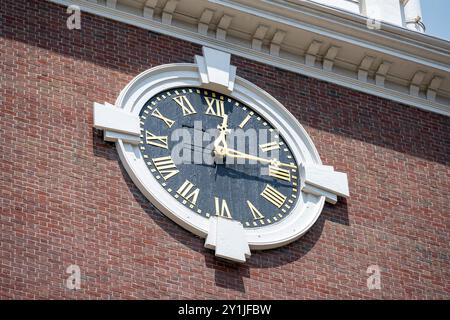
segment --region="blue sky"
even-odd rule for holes
[[[426,27],[426,33],[450,41],[450,0],[422,0],[421,2],[423,21]]]

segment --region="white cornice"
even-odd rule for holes
[[[234,18],[224,37],[217,37],[215,25],[209,25],[208,32],[199,32],[198,22],[191,26],[182,19],[183,15],[191,17],[196,14],[182,11],[177,11],[180,5],[173,12],[171,24],[161,22],[156,10],[153,17],[146,17],[136,14],[136,10],[126,10],[123,4],[114,8],[84,0],[49,0],[65,6],[73,4],[78,5],[83,11],[216,49],[280,68],[409,105],[428,111],[450,116],[450,43],[405,29],[383,23],[380,30],[368,30],[365,26],[364,17],[305,1],[294,5],[282,0],[272,1],[224,0],[195,0],[195,10],[200,10],[198,16],[199,20],[204,10],[208,9],[221,14],[216,20],[225,14]],[[234,20],[242,21],[242,18],[255,19],[269,28],[266,39],[261,39],[263,45],[252,48],[252,38],[258,25],[248,25],[248,30],[240,30],[243,34],[247,32],[251,40],[236,37],[236,33],[232,33]],[[312,42],[317,40],[323,43],[321,48],[326,51],[317,53],[316,59],[307,59],[316,63],[308,65],[302,55]],[[322,67],[323,56],[331,46],[341,47],[331,69]],[[362,77],[358,80],[358,69],[365,56],[373,56],[377,62],[373,64],[373,70],[368,70],[368,77]],[[287,32],[282,43],[277,44],[280,48],[278,54],[271,54],[269,48],[272,37],[275,31]],[[419,95],[410,95],[410,83],[415,73],[420,71],[426,73],[423,82],[419,84]],[[391,64],[385,81],[375,81],[375,75],[380,65],[385,62]],[[439,88],[431,88],[437,95],[427,95],[433,79],[437,77],[442,80]],[[310,38],[307,43],[298,42],[292,42],[297,31]],[[187,3],[194,0],[183,0],[184,9]],[[345,69],[352,64],[353,68]]]
[[[259,6],[253,6],[247,5],[238,1],[230,0],[208,0],[209,2],[219,4],[237,10],[266,19],[320,35],[339,40],[362,47],[391,55],[396,55],[400,54],[405,59],[420,64],[450,72],[450,65],[432,60],[425,57],[420,57],[403,49],[393,47],[400,44],[411,47],[411,50],[426,50],[430,52],[434,51],[438,54],[443,54],[447,49],[446,56],[450,59],[450,45],[444,41],[442,42],[447,44],[447,48],[441,48],[438,50],[436,45],[429,44],[426,46],[422,39],[418,39],[396,35],[395,41],[393,35],[383,30],[390,28],[390,31],[401,29],[402,33],[422,35],[419,33],[415,32],[382,22],[383,28],[376,31],[371,31],[366,28],[366,19],[361,16],[346,12],[344,13],[340,10],[314,3],[305,2],[304,6],[317,6],[321,7],[321,12],[313,12],[302,10],[285,5],[279,4],[283,1],[264,1],[258,2]],[[334,27],[332,28],[326,28],[306,23],[302,18],[306,18],[318,20],[321,19]],[[361,33],[370,34],[370,40],[365,40],[359,36]],[[342,33],[338,26],[348,30],[348,34]],[[270,8],[280,9],[278,11],[268,10]],[[261,6],[266,3],[271,5]],[[374,42],[376,37],[378,43]]]

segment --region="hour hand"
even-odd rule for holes
[[[228,128],[228,115],[224,114],[223,116],[223,120],[221,125],[217,125],[219,126],[217,127],[221,132],[224,131],[227,133],[229,133],[230,130]]]
[[[219,134],[215,141],[214,142],[214,153],[217,157],[221,157],[225,156],[227,148],[226,136],[230,131],[228,128],[228,116],[224,114],[222,124],[217,126],[219,130]]]

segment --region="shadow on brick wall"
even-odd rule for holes
[[[381,98],[358,92],[353,90],[239,57],[233,56],[232,63],[237,66],[238,75],[253,82],[271,94],[290,110],[304,126],[316,129],[322,132],[349,138],[446,165],[450,165],[450,122],[448,117],[424,111]],[[68,30],[66,26],[67,15],[65,7],[45,1],[28,1],[25,6],[19,1],[7,1],[3,4],[5,12],[2,37],[49,50],[56,54],[66,56],[74,61],[87,61],[104,68],[134,77],[145,70],[160,64],[179,62],[193,62],[194,54],[201,54],[201,46],[86,13],[82,13],[82,30]],[[100,88],[108,86],[107,82],[99,82]],[[20,12],[20,17],[8,16],[15,12]],[[78,74],[63,74],[68,77]],[[326,154],[319,149],[321,156]]]
[[[46,1],[39,0],[19,1],[10,1],[2,1],[3,20],[1,37],[51,51],[59,56],[64,56],[68,58],[66,63],[73,63],[86,62],[125,74],[135,76],[153,66],[165,63],[180,62],[192,63],[196,54],[201,54],[201,47],[195,44],[169,37],[147,30],[100,17],[81,11],[81,29],[68,30],[66,23],[70,15],[66,11],[67,7]],[[15,12],[20,14],[15,16]],[[50,58],[56,56],[52,54]]]

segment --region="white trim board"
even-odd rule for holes
[[[215,38],[210,35],[204,35],[189,29],[176,26],[172,24],[166,24],[159,21],[87,1],[79,0],[49,0],[49,1],[66,6],[74,4],[80,6],[81,10],[86,12],[135,26],[144,29],[149,30],[222,51],[282,69],[307,76],[369,94],[416,107],[420,109],[448,116],[450,116],[450,99],[448,104],[440,103],[445,99],[432,100],[426,99],[421,95],[415,96],[408,93],[407,86],[404,91],[377,85],[369,81],[362,81],[354,77],[339,73],[335,70],[327,71],[316,65],[311,66],[304,63],[301,59],[295,60],[286,57],[275,56],[263,51],[253,50],[241,44],[225,40]]]

